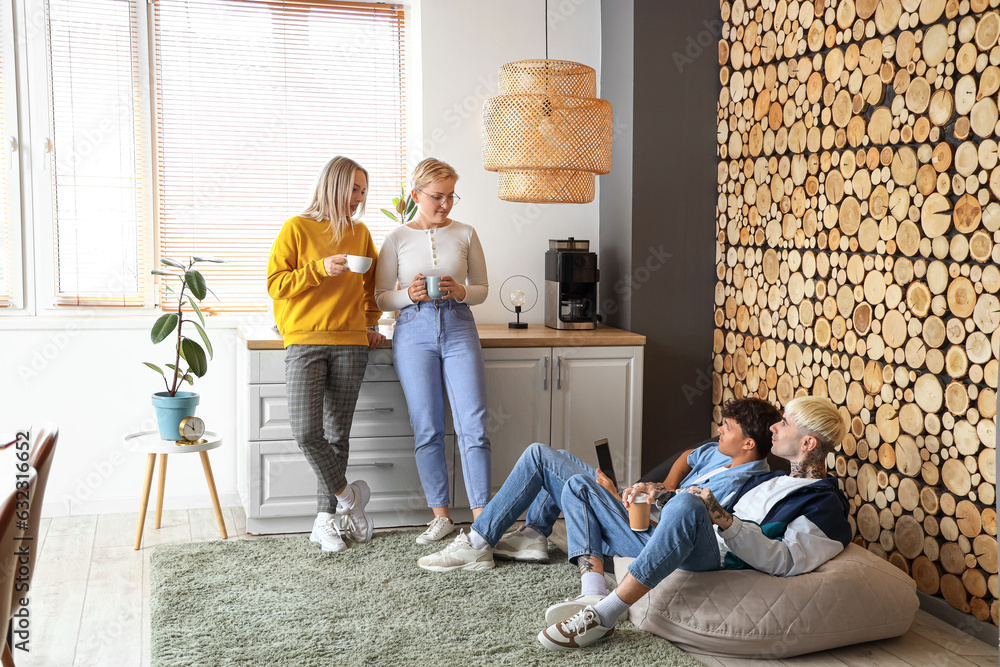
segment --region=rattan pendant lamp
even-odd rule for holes
[[[593,68],[574,62],[548,59],[547,25],[547,4],[546,0],[546,59],[517,61],[505,64],[499,70],[499,95],[486,101],[483,110],[483,165],[487,170],[499,172],[498,197],[505,201],[540,203],[589,203],[595,198],[595,174],[608,174],[611,166],[612,136],[612,108],[610,102],[596,98],[596,73]]]

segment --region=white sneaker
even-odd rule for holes
[[[319,543],[323,552],[340,552],[346,550],[348,547],[341,536],[341,530],[336,522],[337,516],[328,520],[322,520],[318,519],[314,524],[309,540],[313,543]]]
[[[417,544],[427,544],[438,541],[450,534],[457,528],[450,518],[441,516],[437,516],[428,523],[428,527],[423,533],[416,537]]]
[[[468,537],[463,530],[451,545],[442,550],[418,559],[418,566],[426,570],[437,572],[446,572],[456,570],[471,570],[476,571],[494,568],[493,549],[487,545],[482,549],[473,549]]]
[[[567,620],[554,624],[539,633],[538,640],[546,649],[562,651],[583,648],[610,638],[614,636],[614,627],[605,627],[601,625],[600,618],[592,606],[588,606]]]
[[[593,606],[606,597],[606,595],[580,595],[573,598],[568,598],[562,602],[554,604],[547,609],[545,615],[545,622],[547,626],[554,625],[570,618],[578,613],[588,606]]]
[[[496,558],[527,562],[547,563],[549,559],[548,554],[548,540],[545,536],[531,537],[523,535],[523,527],[502,536],[494,548],[494,554]]]
[[[354,502],[351,507],[347,507],[338,501],[336,510],[338,526],[349,539],[358,542],[368,541],[373,534],[374,522],[371,517],[366,514],[365,507],[369,502],[371,493],[368,485],[363,479],[350,484],[354,492]]]

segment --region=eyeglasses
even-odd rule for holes
[[[447,196],[430,194],[418,189],[418,191],[428,196],[436,205],[447,204],[450,206],[454,206],[460,202],[460,197],[454,193]]]

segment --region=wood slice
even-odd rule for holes
[[[981,100],[994,94],[1000,89],[1000,68],[991,65],[981,72],[977,94],[977,100]]]
[[[918,227],[912,221],[906,220],[899,225],[897,230],[895,239],[897,247],[904,255],[914,257],[919,250],[921,235]]]
[[[939,497],[937,492],[934,488],[927,486],[920,490],[920,503],[925,512],[931,515],[937,514],[939,507]]]
[[[966,43],[961,46],[956,56],[955,66],[957,71],[962,74],[967,74],[975,69],[978,51],[974,43]]]
[[[832,120],[837,127],[846,128],[853,116],[853,102],[850,94],[846,89],[840,91],[835,98],[832,108]]]
[[[853,25],[856,14],[853,0],[841,0],[836,11],[836,18],[837,24],[841,29],[845,29],[849,28]]]
[[[997,43],[997,38],[1000,33],[1000,17],[994,13],[988,13],[981,18],[975,32],[975,41],[980,50],[985,52],[990,50]]]
[[[949,310],[953,316],[965,318],[971,316],[975,309],[977,297],[974,286],[970,280],[963,276],[958,276],[949,284],[947,292],[947,299]]]
[[[878,362],[872,360],[866,364],[863,377],[864,379],[864,386],[867,392],[871,395],[878,394],[881,390],[883,384],[882,367]]]
[[[996,415],[997,401],[997,396],[995,391],[988,387],[980,390],[977,399],[977,407],[982,418],[992,419]]]
[[[925,33],[921,46],[921,55],[924,62],[929,67],[935,67],[945,59],[948,49],[948,33],[947,26],[943,24],[932,25]]]
[[[992,98],[984,98],[975,103],[970,113],[970,118],[972,131],[979,137],[987,138],[992,136],[998,120],[998,111],[996,103]]]
[[[986,577],[982,572],[976,569],[968,569],[962,576],[962,582],[969,594],[975,597],[981,598],[986,596],[988,592]]]
[[[953,574],[960,574],[965,571],[965,555],[956,542],[949,542],[941,545],[939,556],[939,561],[943,569],[947,572]]]
[[[968,597],[966,589],[959,578],[953,574],[945,574],[941,579],[940,585],[942,595],[949,604],[955,608],[965,613],[969,613],[971,609],[968,603]]]
[[[901,406],[899,412],[898,417],[900,428],[903,432],[914,436],[922,434],[924,429],[923,424],[923,414],[919,407],[912,403],[906,403]]]
[[[956,345],[949,348],[945,355],[945,370],[950,377],[954,378],[963,377],[967,374],[968,368],[968,358],[966,352],[962,347]]]
[[[891,174],[895,183],[902,186],[907,186],[914,183],[919,165],[916,154],[911,148],[904,146],[895,151],[891,167]]]
[[[911,564],[911,576],[915,580],[918,590],[929,595],[934,595],[938,593],[940,586],[940,572],[937,565],[930,559],[925,556],[918,556]]]
[[[939,89],[933,93],[930,97],[928,108],[928,117],[932,123],[938,126],[944,126],[951,122],[954,112],[954,102],[951,92],[945,89]]]
[[[975,504],[968,500],[964,500],[959,502],[956,508],[956,519],[960,532],[968,538],[974,538],[982,532],[982,525],[980,513]]]
[[[969,74],[960,78],[955,84],[954,97],[955,113],[960,116],[967,116],[978,101],[977,81],[973,75]],[[958,135],[956,131],[956,135],[960,138],[965,138],[964,135]]]
[[[941,468],[941,477],[945,485],[951,492],[957,496],[967,496],[972,487],[970,474],[962,461],[953,458],[945,461]]]
[[[889,558],[890,563],[908,575],[910,572],[910,566],[908,560],[898,551],[892,553]]]
[[[872,17],[875,13],[877,5],[880,4],[881,0],[857,0],[855,6],[858,17],[866,20]]]
[[[931,485],[937,485],[940,480],[940,472],[937,466],[930,461],[926,461],[921,466],[921,477],[926,484]]]
[[[979,296],[977,299],[973,314],[973,320],[979,329],[986,334],[992,334],[1000,325],[1000,300],[992,294],[987,293]],[[976,362],[981,364],[986,360]]]
[[[955,157],[954,161],[956,171],[963,176],[970,176],[978,170],[979,166],[979,155],[977,146],[974,142],[968,141],[961,144],[955,152]]]
[[[914,385],[914,400],[921,409],[928,413],[935,413],[939,411],[942,406],[944,393],[940,382],[936,376],[932,374],[922,374],[917,379]]]
[[[906,293],[906,300],[907,306],[912,313],[919,317],[925,317],[928,313],[930,309],[932,298],[930,291],[923,282],[913,282],[908,287]]]
[[[969,254],[975,261],[983,263],[989,261],[992,255],[993,243],[989,234],[985,231],[980,229],[973,233],[969,240]]]
[[[934,169],[933,165],[925,164],[917,171],[916,185],[919,192],[926,196],[934,192],[936,188],[938,172]]]
[[[861,210],[860,203],[853,197],[849,196],[844,198],[840,208],[838,223],[843,233],[848,236],[852,236],[857,233],[860,226],[861,218]]]
[[[945,392],[945,405],[952,414],[957,415],[964,415],[968,409],[969,405],[969,399],[968,392],[964,384],[954,381],[947,385]]]
[[[990,621],[990,607],[988,602],[978,597],[973,597],[970,601],[970,613],[977,619],[981,621]]]
[[[873,144],[879,145],[889,143],[889,136],[892,131],[892,112],[886,107],[878,107],[872,114],[871,118],[868,122],[868,137]],[[982,102],[990,102],[993,100],[982,100]],[[986,117],[984,111],[983,122],[985,122]],[[996,111],[996,103],[992,106]]]
[[[973,539],[972,552],[976,557],[978,565],[983,568],[986,572],[993,574],[997,574],[997,542],[995,537],[984,535],[980,535]]]
[[[973,331],[967,338],[965,344],[965,355],[968,361],[977,364],[985,364],[990,360],[992,353],[989,339],[986,335],[979,331]]]
[[[944,11],[946,6],[946,0],[921,0],[919,8],[919,18],[922,23],[927,24],[931,24],[938,20]]]
[[[903,515],[896,521],[894,533],[894,539],[896,547],[903,556],[911,559],[920,555],[923,551],[924,535],[923,529],[920,523],[910,515]]]
[[[988,484],[996,484],[996,450],[992,448],[985,448],[980,453],[978,459],[978,469],[983,478]]]
[[[931,163],[936,171],[940,173],[946,172],[951,167],[952,161],[952,150],[950,145],[945,142],[941,142],[934,147],[932,154]]]
[[[943,344],[946,339],[946,327],[943,321],[936,316],[933,315],[924,320],[922,331],[923,339],[929,348],[938,348]]]
[[[870,504],[865,504],[860,507],[857,513],[856,520],[859,532],[867,541],[872,542],[878,540],[881,530],[878,513],[874,506]]]
[[[962,233],[970,233],[978,227],[981,221],[982,215],[982,208],[977,198],[971,194],[966,193],[956,203],[952,217],[956,230]]]
[[[907,435],[899,435],[895,442],[894,449],[896,457],[896,468],[903,474],[909,477],[916,477],[921,471],[922,461],[920,455],[920,450],[913,438]]]
[[[899,0],[881,0],[878,4],[875,10],[875,25],[878,31],[882,35],[886,35],[894,31],[899,27],[899,23],[902,12],[902,7]],[[904,67],[906,63],[900,63]]]
[[[866,462],[859,470],[857,476],[858,493],[864,501],[869,502],[874,501],[875,495],[878,491],[877,478],[877,473],[875,468]]]
[[[920,502],[920,492],[916,483],[912,478],[905,478],[900,481],[897,491],[897,497],[900,504],[905,511],[912,511],[918,507]]]
[[[928,193],[921,210],[921,227],[925,237],[932,239],[942,235],[947,232],[950,226],[952,216],[948,199],[939,193]]]
[[[922,114],[928,107],[931,95],[930,85],[924,77],[917,77],[910,82],[905,95],[906,106],[913,114]]]

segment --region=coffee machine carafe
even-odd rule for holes
[[[549,240],[549,249],[545,255],[545,325],[557,329],[594,329],[598,320],[598,290],[599,273],[596,254],[589,251],[589,241],[571,238],[564,240]]]

